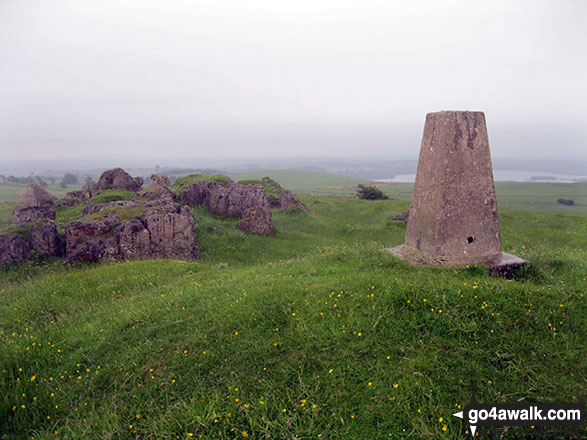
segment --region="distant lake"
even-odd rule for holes
[[[495,181],[533,182],[553,182],[566,183],[587,180],[587,175],[572,175],[553,173],[538,171],[504,170],[493,170],[494,178]],[[406,174],[398,175],[391,179],[378,179],[377,182],[402,182],[411,183],[415,182],[416,173],[412,174]]]

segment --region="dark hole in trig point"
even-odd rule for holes
[[[470,244],[474,242],[474,237],[470,236],[467,238],[467,242]]]

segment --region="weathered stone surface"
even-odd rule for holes
[[[447,262],[458,264],[477,264],[496,257],[501,251],[498,217],[485,117],[482,112],[443,111],[427,114],[412,202],[406,233],[406,244],[431,255],[445,258]]]
[[[11,233],[0,236],[0,266],[12,263],[21,262],[31,258],[29,243],[20,235],[16,233]]]
[[[286,210],[292,206],[296,206],[305,211],[307,211],[306,207],[290,190],[285,190],[280,194],[279,203],[280,208]]]
[[[118,255],[118,246],[115,239],[110,236],[106,236],[88,240],[78,245],[70,252],[66,256],[64,260],[64,264],[81,263],[86,263],[104,261],[113,261],[117,259]]]
[[[242,220],[237,224],[237,228],[250,233],[266,235],[272,235],[276,233],[276,229],[272,219],[271,213],[268,208],[260,207],[253,207],[246,210]]]
[[[199,259],[199,254],[195,239],[195,219],[187,207],[179,208],[179,204],[175,203],[170,207],[174,210],[170,212],[162,210],[169,205],[157,205],[145,210],[146,215],[140,218],[134,218],[120,222],[119,217],[109,217],[102,221],[84,219],[66,224],[66,263],[83,262],[93,262],[106,260],[172,258]],[[152,208],[155,213],[146,213]]]
[[[277,197],[271,194],[268,194],[267,197],[267,202],[269,207],[272,208],[279,208],[281,207],[280,202],[280,198]]]
[[[269,207],[265,190],[261,184],[239,184],[231,183],[225,186],[213,181],[199,181],[187,186],[183,188],[180,194],[180,200],[182,203],[205,204],[213,214],[223,217],[233,217],[242,218],[246,210],[253,207]]]
[[[279,207],[285,210],[294,204],[304,210],[308,210],[291,191],[287,190],[282,191],[279,198],[267,193],[261,184],[242,184],[230,183],[226,185],[222,185],[216,182],[204,180],[196,182],[183,188],[180,194],[180,200],[182,203],[205,204],[213,214],[225,217],[231,216],[236,217],[242,217],[247,209],[254,207],[262,207],[266,208]],[[268,178],[264,178],[263,181],[268,181],[276,187],[281,189],[280,185]]]
[[[406,232],[405,244],[393,249],[393,253],[413,263],[447,265],[483,264],[490,268],[502,257],[497,210],[485,117],[482,112],[455,111],[443,111],[427,115],[413,195]]]
[[[144,217],[144,222],[150,234],[151,244],[151,253],[159,258],[178,257],[193,259],[199,259],[198,249],[195,242],[195,221],[189,209],[185,208],[179,213],[155,214]]]
[[[81,240],[82,243],[92,239],[92,237],[96,237],[103,236],[111,231],[111,225],[104,221],[82,220],[68,223],[65,227],[66,253],[68,255],[72,253],[78,246]]]
[[[62,255],[62,250],[61,243],[55,222],[52,220],[47,220],[34,224],[31,229],[32,247],[41,255],[48,255],[58,257]]]
[[[85,189],[79,190],[69,192],[60,200],[55,204],[58,206],[72,206],[87,200],[91,197],[89,190]]]
[[[146,228],[143,222],[138,219],[132,219],[127,221],[126,221],[116,228],[114,232],[118,245],[118,253],[120,258],[125,259],[144,259],[152,254],[150,247],[151,245],[151,240],[150,233]]]
[[[270,184],[272,186],[277,189],[283,189],[283,188],[279,183],[272,179],[268,177],[263,177],[262,180],[262,182]]]
[[[143,184],[143,179],[139,177],[134,178],[121,168],[117,168],[103,172],[96,184],[90,185],[89,190],[90,194],[93,195],[100,191],[113,188],[129,190],[130,191],[136,191],[140,190]]]
[[[167,205],[177,203],[177,197],[175,192],[167,188],[161,187],[151,187],[144,191],[138,192],[132,195],[131,200],[140,203],[145,203],[152,206],[159,205]]]
[[[86,216],[102,211],[102,210],[114,207],[135,207],[138,205],[131,201],[113,201],[113,202],[102,204],[89,204],[84,207],[82,211],[82,216]]]
[[[162,175],[160,176],[156,174],[152,174],[150,177],[149,182],[149,186],[156,187],[168,187],[172,185],[168,176]]]
[[[41,186],[37,184],[31,184],[24,188],[19,197],[15,205],[13,212],[13,219],[14,223],[19,224],[34,222],[43,219],[55,219],[56,213],[52,206],[56,198],[49,193]]]
[[[402,213],[394,216],[390,219],[393,221],[404,221],[408,220],[410,212],[410,208]]]

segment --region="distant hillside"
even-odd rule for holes
[[[278,182],[284,187],[296,192],[321,192],[334,193],[339,192],[330,187],[356,186],[361,183],[371,183],[368,179],[349,177],[319,172],[311,171],[288,169],[282,170],[263,170],[245,173],[233,173],[229,174],[235,181],[249,179],[259,179],[266,176],[270,177]]]

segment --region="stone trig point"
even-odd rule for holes
[[[480,264],[486,266],[495,276],[509,276],[527,262],[519,258],[501,251],[501,245],[496,200],[486,124],[484,112],[456,111],[442,111],[427,114],[404,245],[387,250],[413,264],[459,266]]]

